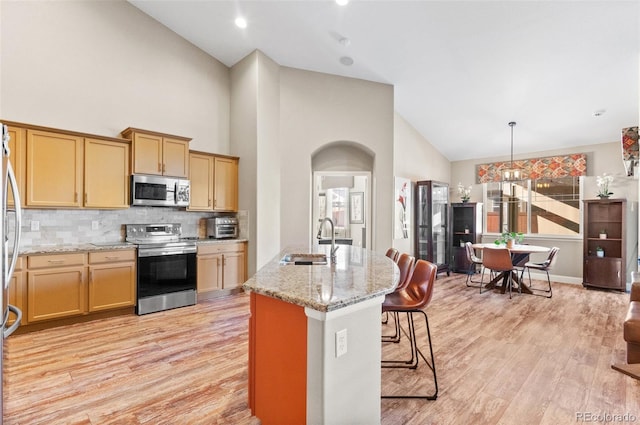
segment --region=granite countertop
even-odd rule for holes
[[[399,269],[393,261],[384,255],[353,246],[341,245],[337,252],[337,263],[333,265],[281,265],[280,261],[286,253],[310,253],[308,248],[294,247],[287,248],[262,267],[256,274],[244,283],[243,287],[246,291],[250,291],[322,312],[332,311],[392,292],[396,286],[399,279]],[[314,248],[312,252],[329,254],[331,246],[321,245]]]
[[[19,255],[27,255],[50,254],[62,253],[85,252],[110,250],[129,249],[134,249],[138,246],[132,243],[117,241],[111,242],[82,243],[74,244],[53,244],[25,246],[21,246],[19,250]],[[223,243],[246,242],[246,239],[215,239],[201,238],[196,240],[196,244],[214,244]]]

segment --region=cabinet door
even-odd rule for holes
[[[136,304],[136,284],[135,263],[114,263],[110,264],[92,265],[89,269],[89,312],[133,306]]]
[[[224,253],[224,270],[223,289],[233,289],[242,285],[245,281],[245,256],[243,252],[238,252],[234,253]]]
[[[606,258],[588,257],[585,261],[584,285],[605,288],[617,289],[624,288],[624,283],[622,277],[625,275],[621,272],[622,268],[622,263],[620,258]]]
[[[200,211],[212,211],[213,207],[213,174],[214,164],[213,157],[210,155],[191,153],[190,156],[189,173],[190,187],[190,201],[189,210]]]
[[[197,260],[197,290],[198,294],[204,293],[217,290],[222,289],[222,268],[223,256],[220,254],[216,255],[198,255]]]
[[[26,195],[25,205],[35,207],[81,207],[83,163],[83,138],[59,133],[31,130],[27,130]]]
[[[163,175],[188,178],[189,174],[189,144],[185,141],[164,137],[162,146],[163,152]]]
[[[237,211],[238,171],[238,160],[231,158],[216,157],[214,167],[214,210],[219,211]]]
[[[87,309],[85,278],[85,267],[45,269],[28,271],[27,296],[27,316],[30,323],[43,320],[66,317],[86,313]]]
[[[140,174],[162,175],[162,136],[139,133],[133,133],[132,165],[133,173]]]
[[[24,190],[24,172],[25,160],[24,153],[26,145],[26,130],[21,128],[8,127],[10,139],[9,142],[10,156],[10,160],[15,174],[22,205],[25,203]],[[14,199],[12,191],[9,189],[7,197],[7,206],[14,206]]]
[[[84,183],[85,193],[84,206],[91,208],[129,208],[129,144],[95,139],[86,139],[85,144]]]
[[[8,303],[17,307],[23,312],[23,317],[21,323],[23,325],[27,323],[27,317],[24,284],[24,271],[15,271],[12,276],[9,283],[8,298]],[[7,325],[12,324],[15,320],[15,315],[11,314],[10,313]]]

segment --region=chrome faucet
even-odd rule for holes
[[[336,252],[339,247],[335,247],[335,229],[333,221],[328,217],[323,218],[321,221],[317,235],[317,239],[322,239],[321,235],[324,223],[328,221],[331,226],[331,243],[330,260],[332,264],[336,264]]]

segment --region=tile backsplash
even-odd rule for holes
[[[206,237],[206,219],[212,217],[213,213],[190,212],[173,208],[143,207],[133,207],[122,210],[54,210],[22,209],[22,230],[21,247],[51,245],[111,242],[125,241],[125,224],[152,223],[182,223],[182,236],[191,236]],[[14,220],[9,218],[9,232],[13,232]]]

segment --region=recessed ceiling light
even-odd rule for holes
[[[354,61],[351,57],[347,56],[344,56],[339,59],[340,63],[346,66],[351,66],[354,62]]]
[[[247,26],[247,22],[245,18],[243,17],[239,17],[235,19],[235,24],[240,28],[246,28]]]
[[[595,117],[599,117],[603,115],[606,111],[605,109],[601,109],[593,112],[593,116]]]
[[[343,6],[347,5],[349,2],[349,0],[335,0],[338,5]]]

